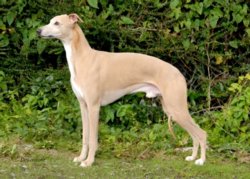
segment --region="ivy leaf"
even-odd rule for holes
[[[204,0],[204,2],[203,3],[205,8],[206,8],[210,7],[213,2],[212,0]]]
[[[8,24],[11,25],[13,22],[16,16],[16,12],[14,11],[8,11],[7,16],[6,16]]]
[[[179,0],[171,0],[170,4],[170,8],[173,9],[175,9],[179,4]]]
[[[44,50],[46,48],[46,44],[43,40],[39,40],[37,43],[37,48],[38,54],[41,54]]]
[[[186,51],[187,50],[188,50],[190,46],[190,41],[191,40],[187,39],[182,42],[182,43]]]
[[[121,24],[131,25],[134,24],[134,21],[128,17],[124,16],[122,16],[121,19]]]
[[[247,27],[249,26],[250,21],[248,19],[244,19],[243,22],[244,26]]]
[[[247,27],[246,32],[249,38],[250,36],[250,28],[248,28]]]
[[[8,37],[2,34],[0,34],[0,48],[5,47],[9,45],[9,41]]]
[[[219,18],[217,17],[219,16],[210,16],[209,19],[210,24],[212,28],[215,28],[217,24]]]
[[[119,107],[117,111],[117,115],[118,117],[122,117],[129,113],[130,110],[131,112],[132,106],[129,104],[125,104],[120,106]]]
[[[103,110],[105,115],[104,114],[105,118],[105,123],[108,123],[109,121],[113,122],[115,117],[115,110],[109,106],[106,106],[106,108],[105,106]]]
[[[197,13],[200,15],[202,14],[203,10],[203,3],[199,2],[201,3],[196,3],[195,5]]]
[[[92,7],[98,9],[98,0],[87,0],[88,4]]]
[[[238,41],[236,40],[232,40],[234,41],[230,41],[229,44],[230,46],[236,49],[238,48]]]
[[[233,18],[235,22],[239,24],[239,23],[243,21],[244,18],[245,17],[239,14],[233,14]]]

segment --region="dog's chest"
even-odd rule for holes
[[[69,44],[64,44],[64,47],[66,52],[66,56],[69,68],[70,73],[71,75],[71,79],[70,77],[71,84],[73,91],[78,99],[84,99],[84,95],[83,88],[82,90],[78,84],[77,85],[76,79],[76,75],[75,68],[74,64],[72,60],[72,52],[71,45]]]

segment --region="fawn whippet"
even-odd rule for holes
[[[55,38],[61,40],[64,47],[71,76],[71,82],[72,88],[79,102],[81,111],[82,121],[82,147],[80,155],[74,159],[74,162],[81,162],[82,167],[91,166],[94,160],[98,144],[98,127],[100,107],[111,103],[125,95],[138,92],[144,92],[148,98],[153,98],[158,96],[161,100],[163,109],[170,119],[177,123],[189,133],[193,141],[192,156],[185,157],[187,161],[195,160],[197,156],[199,145],[201,148],[201,158],[196,160],[195,164],[200,165],[204,164],[206,157],[206,132],[197,125],[192,118],[188,110],[187,97],[187,86],[184,78],[177,68],[155,57],[137,53],[113,53],[94,50],[90,46],[77,22],[82,21],[77,14],[73,14],[67,15],[60,15],[51,19],[49,24],[38,29],[37,32],[41,37],[48,38]]]

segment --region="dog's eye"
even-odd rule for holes
[[[59,25],[59,22],[57,21],[53,24],[55,25]]]

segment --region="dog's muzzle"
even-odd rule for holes
[[[36,30],[37,34],[41,37],[48,38],[55,38],[53,37],[55,36],[51,35],[46,36],[42,35],[42,29],[40,27],[38,30],[37,28],[37,32]]]

